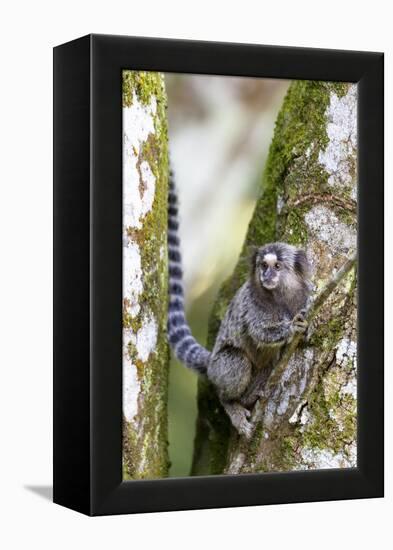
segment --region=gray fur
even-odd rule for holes
[[[171,174],[169,202],[168,241],[169,250],[170,294],[168,320],[168,336],[176,356],[189,367],[206,376],[214,385],[220,400],[232,423],[239,433],[247,437],[251,436],[252,428],[248,419],[250,415],[249,409],[260,396],[269,373],[279,357],[282,346],[291,340],[295,332],[305,332],[307,325],[304,317],[311,288],[309,280],[309,265],[305,252],[287,243],[273,243],[254,248],[251,258],[250,276],[231,301],[221,325],[211,353],[195,341],[192,335],[184,314],[181,261],[177,231],[177,197]]]

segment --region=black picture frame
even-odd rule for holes
[[[383,496],[383,73],[383,53],[376,53],[99,35],[89,35],[54,48],[54,502],[89,515],[115,514],[376,497]],[[358,275],[359,316],[358,331],[358,468],[224,476],[193,477],[144,481],[122,481],[121,455],[122,451],[122,314],[122,156],[121,71],[126,68],[155,71],[353,82],[358,83],[359,186]]]

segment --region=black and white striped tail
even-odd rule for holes
[[[184,303],[184,295],[182,281],[182,275],[180,245],[178,233],[178,201],[177,194],[174,182],[173,172],[171,170],[169,182],[168,211],[168,244],[169,266],[169,300],[168,323],[168,336],[170,344],[177,358],[190,368],[202,374],[206,373],[210,352],[200,345],[191,334],[191,331],[185,316]]]

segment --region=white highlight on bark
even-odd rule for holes
[[[314,350],[310,348],[306,348],[301,354],[295,354],[290,360],[273,395],[269,400],[267,404],[264,420],[264,426],[269,429],[273,426],[277,414],[282,417],[287,411],[292,399],[301,396],[305,390],[310,369],[311,368],[314,355]]]
[[[354,367],[356,367],[357,346],[356,342],[353,341],[347,338],[343,338],[338,344],[336,350],[336,360],[337,364],[341,366],[345,366],[349,361],[353,363]]]
[[[290,424],[294,424],[299,422],[301,426],[300,431],[304,431],[304,426],[309,423],[312,419],[312,418],[307,405],[305,407],[306,401],[304,401],[299,404],[297,408],[291,417],[290,416],[289,422]]]
[[[128,241],[124,247],[123,245],[123,299],[128,299],[129,305],[127,308],[127,312],[134,318],[140,311],[139,297],[143,291],[142,277],[141,256],[139,247],[135,242]]]
[[[123,107],[123,299],[127,299],[128,304],[125,311],[135,318],[141,311],[139,299],[143,291],[143,275],[140,250],[138,244],[130,239],[126,232],[129,228],[141,229],[143,225],[143,219],[152,208],[154,200],[156,179],[147,161],[143,160],[138,166],[140,151],[151,134],[155,134],[154,119],[157,108],[156,98],[152,96],[150,103],[146,105],[142,105],[134,91],[131,107]],[[138,411],[138,399],[141,389],[136,366],[132,363],[128,349],[129,342],[135,346],[138,358],[144,362],[148,360],[150,354],[155,348],[157,341],[158,327],[151,312],[145,312],[141,328],[135,333],[130,329],[123,329],[123,412],[127,421],[131,422],[135,417]]]
[[[356,401],[357,397],[357,382],[356,378],[352,378],[341,388],[340,393],[341,394],[348,394],[352,396]]]
[[[143,323],[141,327],[138,331],[136,337],[136,347],[138,355],[138,358],[145,362],[147,361],[150,355],[155,349],[157,342],[158,328],[157,323],[152,315],[153,314],[147,314],[144,319]]]
[[[342,253],[346,254],[356,249],[356,234],[355,230],[340,221],[335,214],[335,213],[325,206],[320,205],[316,205],[305,214],[305,221],[311,231],[319,240],[324,242],[333,253]]]
[[[326,115],[328,123],[326,128],[329,142],[325,150],[319,152],[319,162],[325,169],[329,175],[328,183],[333,186],[352,186],[352,181],[351,168],[355,160],[357,141],[357,85],[350,85],[348,93],[340,99],[335,93],[331,93],[330,103],[326,111]]]
[[[355,463],[353,463],[353,456],[352,452],[347,455],[344,451],[339,453],[333,453],[332,451],[325,449],[312,449],[306,448],[301,450],[301,455],[304,465],[299,467],[299,469],[304,469],[313,468],[317,469],[336,468],[347,468],[356,466],[356,456],[354,457]]]
[[[140,383],[138,379],[136,366],[132,362],[129,356],[127,343],[133,340],[134,336],[131,329],[123,329],[123,360],[122,364],[123,384],[123,389],[122,393],[123,397],[123,413],[127,421],[131,423],[138,411],[138,397],[140,390]]]
[[[311,419],[311,415],[307,408],[308,407],[305,407],[302,412],[300,416],[300,422],[302,426],[305,426]]]
[[[141,104],[134,91],[131,107],[123,107],[123,226],[141,229],[142,225],[142,218],[151,210],[154,198],[155,188],[155,177],[147,162],[143,161],[138,169],[139,156],[143,143],[147,141],[149,135],[155,133],[154,118],[157,108],[156,98],[152,96],[150,103],[146,105]]]

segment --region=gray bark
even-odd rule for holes
[[[166,108],[166,96],[163,77],[159,74],[133,71],[123,71],[123,479],[150,479],[168,476],[167,411],[169,355],[166,330],[168,291],[167,241],[168,146]]]

